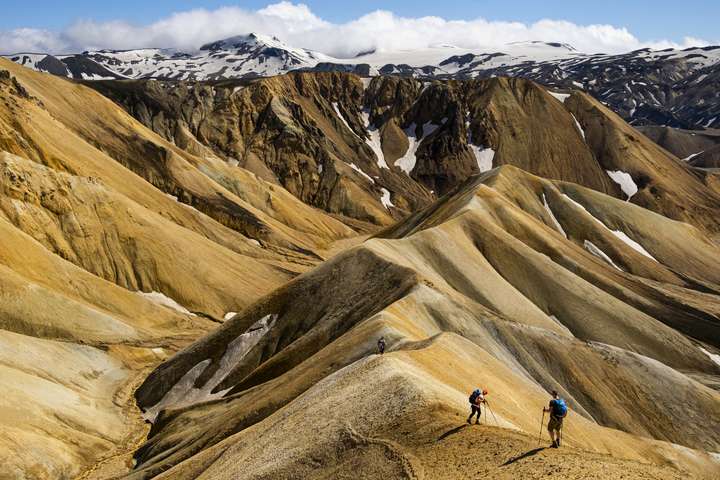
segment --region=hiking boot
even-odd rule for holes
[[[470,418],[468,418],[467,421],[467,423],[471,425],[472,423]]]
[[[558,441],[553,440],[551,447],[554,448],[558,448],[559,446],[560,445],[556,442]]]
[[[481,423],[478,421],[476,421],[475,424],[478,425]]]

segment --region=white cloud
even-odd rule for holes
[[[490,21],[480,18],[469,20],[448,20],[435,16],[412,18],[399,16],[387,11],[378,10],[342,24],[330,23],[318,17],[306,5],[282,1],[254,11],[232,6],[211,10],[197,9],[176,13],[148,25],[135,25],[120,21],[99,22],[91,20],[79,21],[60,32],[28,28],[0,32],[0,47],[4,53],[27,51],[59,53],[106,48],[123,49],[146,47],[165,47],[192,50],[203,44],[230,36],[254,32],[276,36],[291,45],[305,47],[335,56],[348,57],[373,48],[381,50],[410,49],[442,44],[451,44],[465,48],[492,48],[516,41],[537,40],[569,43],[579,50],[590,53],[598,52],[618,53],[646,47],[658,48],[700,46],[709,44],[705,40],[687,37],[678,43],[668,40],[641,41],[625,28],[608,25],[578,25],[568,21],[546,19],[533,23]]]

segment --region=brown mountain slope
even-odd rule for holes
[[[622,458],[675,466],[710,479],[720,466],[701,450],[720,450],[717,424],[720,420],[720,395],[707,386],[720,376],[720,368],[703,349],[718,351],[720,301],[717,266],[690,260],[717,257],[719,249],[695,228],[570,183],[548,181],[511,167],[502,167],[462,185],[436,203],[358,247],[337,256],[252,305],[204,339],[183,350],[152,373],[138,391],[138,403],[155,422],[149,440],[137,453],[139,465],[128,478],[190,478],[273,477],[310,468],[323,479],[373,462],[363,459],[368,445],[391,448],[392,468],[404,468],[408,476],[442,467],[448,479],[462,477],[463,466],[448,464],[452,455],[440,446],[420,447],[428,435],[440,437],[445,429],[425,429],[449,411],[461,423],[467,392],[479,384],[490,388],[498,424],[533,435],[538,427],[540,406],[547,400],[547,390],[558,387],[570,401],[574,419],[566,434],[569,445]],[[384,334],[393,353],[380,359],[370,355],[377,337]],[[479,470],[492,471],[509,458],[473,462]],[[667,391],[683,392],[682,405],[667,402]],[[566,474],[583,476],[581,467]]]
[[[333,242],[356,235],[352,228],[305,204],[279,186],[266,183],[249,172],[212,158],[195,156],[168,143],[93,90],[59,78],[35,73],[0,59],[0,317],[0,385],[4,393],[0,402],[0,478],[73,478],[92,465],[134,445],[146,432],[132,400],[133,390],[148,369],[207,330],[231,311],[238,311],[321,260]]]
[[[412,212],[466,180],[469,175],[503,164],[514,165],[539,176],[576,183],[626,200],[628,196],[609,172],[623,172],[640,191],[631,201],[675,219],[689,222],[715,235],[720,228],[716,221],[720,199],[715,181],[681,163],[588,96],[549,93],[545,88],[523,79],[490,79],[425,83],[411,78],[377,77],[371,80],[340,73],[298,73],[246,82],[196,83],[144,81],[87,83],[128,110],[144,124],[187,151],[209,150],[231,164],[238,163],[269,181],[281,184],[301,200],[339,216],[345,221],[369,229],[368,224],[383,225]]]
[[[667,455],[670,465],[658,466],[578,449],[577,443],[587,425],[580,416],[568,423],[566,448],[559,451],[538,448],[537,438],[517,431],[523,416],[516,405],[492,404],[497,421],[503,428],[493,426],[469,426],[465,424],[463,377],[472,375],[478,369],[484,372],[498,366],[486,361],[480,350],[458,337],[445,334],[425,344],[398,349],[381,357],[372,355],[330,376],[266,419],[160,474],[155,478],[243,478],[310,478],[314,479],[357,478],[359,471],[364,478],[440,478],[455,479],[486,474],[496,478],[604,478],[664,479],[701,477],[707,457],[688,450],[675,449],[661,442],[645,442],[601,428],[591,431],[596,449],[605,450],[604,442],[613,442],[609,449],[621,449],[636,457]],[[537,428],[540,401],[526,417]],[[450,361],[452,376],[438,370],[437,360]],[[491,394],[499,399],[509,392],[502,381]],[[470,354],[473,360],[458,361],[458,352]],[[511,371],[500,369],[507,380],[513,379]],[[683,465],[684,470],[674,470],[673,465]],[[499,378],[492,374],[486,380]],[[642,453],[630,453],[633,448]]]
[[[620,171],[630,174],[639,190],[632,198],[633,202],[668,217],[693,224],[716,236],[718,232],[717,209],[720,204],[720,195],[708,176],[691,168],[639,133],[599,102],[586,94],[575,92],[566,101],[568,109],[573,112],[584,129],[587,140],[604,170]]]
[[[204,234],[224,239],[224,243],[241,243],[226,238],[230,235],[223,226],[250,238],[284,249],[320,248],[331,240],[353,234],[350,229],[307,206],[283,190],[264,183],[244,170],[236,168],[211,156],[193,155],[167,142],[144,127],[106,99],[86,87],[61,79],[37,73],[2,60],[2,68],[7,67],[15,82],[22,86],[24,94],[15,93],[11,85],[4,85],[4,104],[0,145],[4,150],[74,174],[99,178],[115,190],[135,200],[146,208],[157,210],[162,208],[173,221]],[[208,216],[198,220],[196,211],[189,211],[166,195],[170,195]],[[147,181],[161,191],[147,188]]]
[[[712,129],[698,130],[690,130],[661,126],[643,126],[636,128],[649,138],[679,158],[684,159],[691,156],[710,149],[720,144],[720,132]]]
[[[141,82],[97,83],[115,103],[84,85],[30,71],[0,59],[0,376],[4,396],[0,403],[0,477],[101,478],[127,473],[131,453],[146,433],[133,396],[153,423],[150,439],[140,448],[132,477],[236,477],[240,461],[260,477],[315,471],[331,479],[376,464],[379,474],[465,475],[463,468],[443,469],[456,453],[425,443],[447,432],[476,382],[491,383],[500,423],[521,433],[497,432],[511,445],[494,451],[508,457],[538,427],[537,411],[550,388],[560,388],[574,409],[567,456],[616,472],[620,465],[651,478],[676,469],[711,478],[717,466],[703,451],[718,451],[720,368],[710,355],[719,352],[720,270],[710,259],[718,258],[714,177],[687,168],[650,143],[589,100],[575,94],[564,102],[531,82],[499,80],[442,83],[379,76],[370,82],[345,74],[297,74],[253,81],[244,85]],[[604,171],[611,168],[629,172],[642,190],[631,199],[676,221],[619,199],[626,197]],[[381,359],[367,358],[380,334],[387,336],[392,353]],[[501,465],[482,457],[468,467],[492,471]],[[387,229],[358,247],[358,232],[376,232],[380,225]],[[667,405],[667,391],[682,391],[682,406]],[[493,162],[504,165],[482,177],[467,178]],[[186,346],[147,377],[135,394],[135,388],[156,364]],[[505,466],[519,476],[528,472],[520,461]],[[187,344],[238,312],[199,342]],[[549,180],[526,173],[513,165],[554,178]]]
[[[700,130],[696,131],[670,128],[670,127],[649,126],[638,128],[641,132],[678,157],[688,162],[689,165],[701,168],[714,169],[720,168],[720,131],[713,129]]]

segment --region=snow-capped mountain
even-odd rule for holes
[[[276,38],[252,33],[248,35],[231,37],[204,45],[194,52],[184,52],[172,49],[152,48],[120,51],[112,50],[88,51],[77,54],[52,56],[43,54],[23,53],[8,56],[11,60],[34,69],[81,80],[120,79],[139,79],[152,78],[170,80],[208,80],[276,75],[295,69],[313,67],[320,62],[329,61],[331,57],[305,49],[290,47]]]
[[[655,124],[686,128],[720,127],[720,102],[716,101],[720,84],[720,47],[702,47],[679,50],[670,49],[657,51],[646,49],[615,55],[581,53],[568,44],[535,41],[510,43],[505,46],[471,50],[445,45],[413,50],[363,52],[352,58],[337,58],[318,52],[290,46],[274,37],[250,33],[209,43],[192,52],[153,48],[122,51],[103,50],[56,56],[31,53],[14,54],[7,57],[16,62],[34,69],[81,80],[122,79],[149,79],[199,81],[271,76],[295,70],[334,71],[353,72],[364,76],[395,75],[440,79],[503,76],[521,76],[553,87],[582,89],[604,102],[634,125]]]

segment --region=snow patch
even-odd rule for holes
[[[482,146],[478,146],[471,143],[469,145],[476,159],[478,167],[481,173],[487,172],[493,168],[493,162],[495,151],[491,148],[485,148]]]
[[[549,91],[547,92],[561,102],[564,103],[571,94],[560,93]]]
[[[714,354],[705,349],[701,347],[699,347],[701,351],[707,355],[712,361],[718,365],[720,365],[720,355],[716,354]]]
[[[582,127],[578,121],[574,114],[571,113],[572,116],[576,126],[580,133],[584,141],[586,140],[586,137],[584,129]]]
[[[699,151],[701,152],[694,153],[682,159],[682,161],[687,162],[691,160],[693,158],[705,152],[703,151]]]
[[[410,175],[417,162],[416,153],[423,139],[434,132],[439,126],[429,122],[420,127],[422,130],[420,138],[416,137],[416,126],[415,122],[405,129],[409,144],[408,148],[404,155],[395,162],[395,165],[407,174]]]
[[[610,231],[618,238],[630,247],[645,256],[657,262],[657,260],[643,247],[637,242],[632,239],[626,234],[619,230],[612,230],[608,227],[600,220],[595,217],[581,204],[574,200],[566,194],[562,195],[576,206],[583,210],[594,220],[606,229]]]
[[[542,195],[544,207],[549,214],[557,230],[566,238],[568,238],[568,236],[555,216],[548,203],[545,194],[543,193]]]
[[[585,249],[589,251],[590,253],[604,261],[620,271],[623,270],[615,264],[610,257],[606,254],[598,247],[588,240],[584,240],[584,245]]]
[[[617,230],[611,231],[621,240],[636,251],[657,262],[657,260],[645,249],[640,244],[629,237],[628,235],[621,231]]]
[[[383,205],[389,210],[390,207],[394,207],[394,204],[391,202],[390,197],[391,196],[389,191],[385,188],[381,188],[382,194],[380,200]]]
[[[606,170],[606,172],[614,182],[618,184],[624,193],[628,196],[627,201],[629,201],[632,197],[632,196],[638,192],[638,188],[632,177],[629,173],[625,172],[619,170],[615,171]]]
[[[353,135],[359,139],[361,138],[354,132],[354,131],[344,117],[339,109],[338,104],[337,102],[332,102],[333,109],[334,109],[338,117],[341,121]]]
[[[155,303],[185,314],[196,316],[192,313],[173,299],[167,296],[160,292],[153,291],[149,292],[138,291],[137,293]]]
[[[171,407],[178,408],[223,397],[230,388],[216,392],[212,392],[244,357],[262,338],[274,324],[277,318],[276,313],[261,318],[246,331],[228,344],[215,372],[212,377],[200,389],[194,386],[196,381],[213,360],[206,359],[193,366],[163,397],[159,402],[145,411],[142,417],[153,423],[161,410]]]
[[[355,163],[349,163],[350,167],[368,180],[372,183],[374,184],[375,182],[373,178],[372,178],[358,167]]]
[[[81,72],[80,74],[82,79],[85,80],[115,80],[116,78],[112,76],[104,76],[97,74],[89,74]]]
[[[225,313],[223,320],[227,321],[237,314],[237,312],[231,312],[233,311]]]
[[[376,127],[370,124],[369,115],[369,111],[363,110],[361,113],[366,129],[368,133],[368,138],[365,138],[365,141],[375,154],[377,161],[378,167],[389,169],[389,167],[386,162],[382,148],[382,144],[379,129]]]

